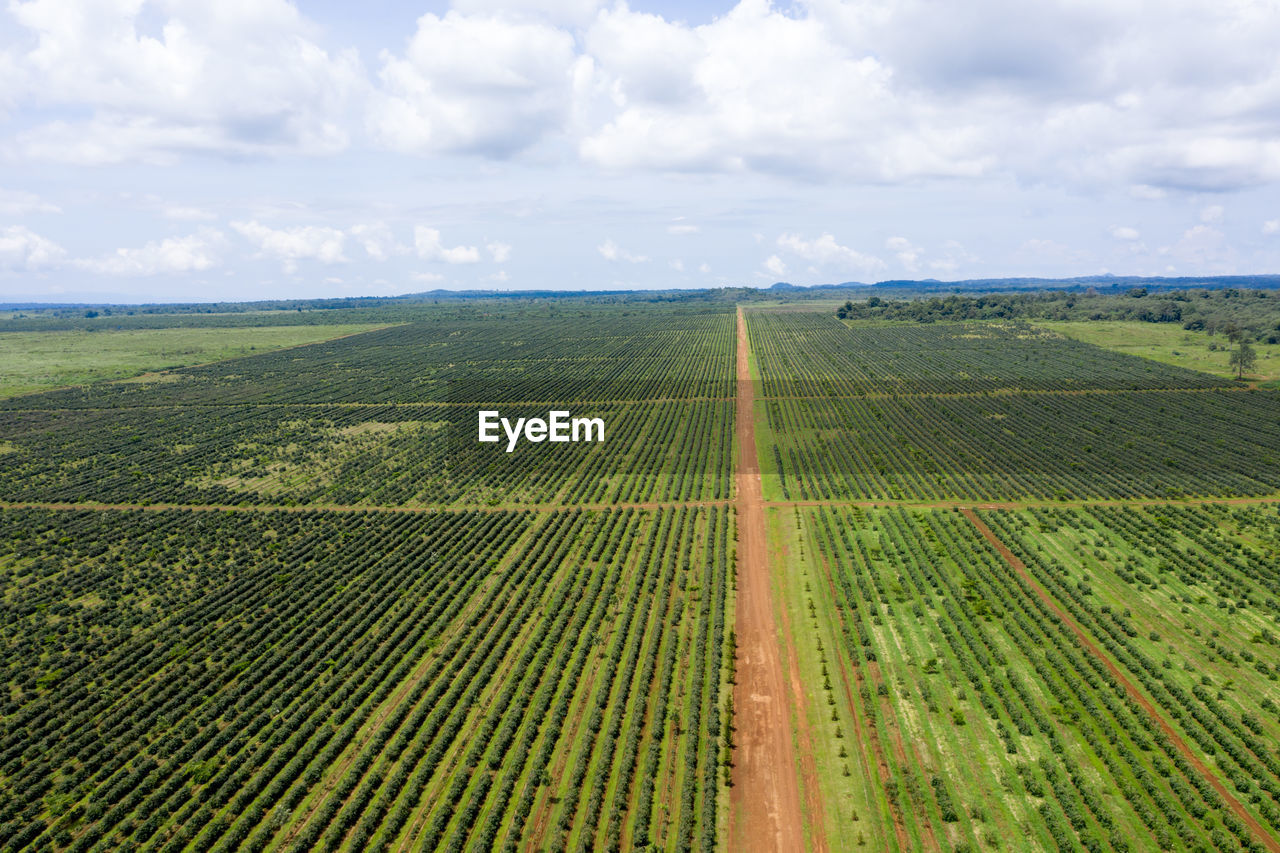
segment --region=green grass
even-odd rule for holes
[[[102,331],[14,332],[0,334],[0,398],[67,386],[128,378],[147,372],[193,365],[326,340],[379,327],[362,325],[282,326]]]
[[[1109,349],[1226,378],[1234,378],[1235,373],[1228,363],[1231,345],[1224,335],[1210,336],[1207,332],[1183,330],[1178,324],[1131,321],[1035,321],[1037,325],[1057,331],[1069,337]],[[1258,357],[1257,365],[1246,377],[1261,382],[1274,382],[1280,379],[1280,345],[1254,344]],[[1221,348],[1214,352],[1208,347],[1214,343]]]

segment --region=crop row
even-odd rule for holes
[[[637,502],[726,499],[731,490],[733,400],[604,403],[572,412],[577,416],[602,418],[606,426],[604,443],[521,443],[509,454],[504,440],[492,445],[477,442],[477,406],[235,407],[0,412],[0,440],[7,449],[0,473],[0,498],[17,501],[390,505],[455,503],[481,504]],[[547,410],[522,406],[499,408],[505,418],[547,416]]]
[[[0,651],[12,698],[0,711],[0,834],[4,848],[191,850],[483,848],[619,849],[651,842],[667,850],[713,845],[723,822],[716,778],[729,594],[729,519],[722,509],[660,511],[398,514],[0,511]]]
[[[843,679],[863,685],[860,703],[849,709],[880,739],[902,737],[901,729],[911,730],[916,753],[885,780],[885,797],[900,805],[900,814],[939,835],[950,824],[949,837],[976,845],[1018,830],[1040,839],[1032,845],[1095,850],[1261,849],[1258,841],[1141,706],[1132,700],[1106,668],[958,513],[813,509],[806,514],[831,583],[830,602],[841,630]],[[858,678],[857,669],[872,668],[874,678]],[[919,783],[921,774],[934,776],[927,786]]]
[[[790,312],[753,312],[748,315],[751,346],[761,368],[763,397],[806,397],[993,392],[1011,390],[1126,390],[1168,388],[1209,388],[1228,384],[1219,378],[1110,351],[1019,322],[1003,323],[868,325],[849,326],[824,313]]]
[[[912,499],[961,498],[974,500],[1165,497],[1187,494],[1217,496],[1270,494],[1280,488],[1280,396],[1269,392],[1124,392],[1104,394],[765,400],[772,450],[761,455],[767,495],[795,499]]]
[[[545,402],[567,404],[583,401],[719,398],[733,397],[734,323],[727,313],[630,312],[618,308],[555,313],[509,311],[494,317],[478,313],[470,321],[440,317],[311,345],[174,371],[154,381],[100,384],[13,399],[0,404],[0,409],[66,408],[305,403]]]
[[[1250,561],[1231,553],[1213,553],[1215,543],[1205,541],[1205,515],[1195,508],[1170,508],[1161,510],[1164,525],[1136,514],[1103,509],[1094,519],[1082,517],[1059,519],[1043,511],[1030,514],[1048,523],[1078,524],[1081,530],[1107,530],[1125,546],[1149,551],[1158,562],[1156,572],[1177,579],[1188,620],[1184,625],[1167,617],[1176,607],[1161,593],[1136,595],[1130,588],[1118,599],[1095,592],[1106,583],[1107,568],[1094,564],[1087,582],[1071,572],[1079,566],[1032,545],[1038,538],[1028,517],[992,512],[987,517],[1039,580],[1132,676],[1205,755],[1213,756],[1218,770],[1273,829],[1280,829],[1280,761],[1276,757],[1274,724],[1263,725],[1261,700],[1280,695],[1268,681],[1280,659],[1280,654],[1264,639],[1280,607],[1263,585],[1276,583],[1275,560]],[[1193,653],[1195,631],[1212,630],[1207,661]],[[1192,544],[1183,549],[1171,546],[1175,529]],[[1174,666],[1169,651],[1185,654],[1186,667]],[[1211,589],[1225,597],[1211,599],[1201,594]],[[1236,681],[1245,694],[1237,696]],[[1129,573],[1121,564],[1115,571]],[[1246,664],[1254,673],[1243,673]]]

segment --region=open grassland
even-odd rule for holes
[[[369,330],[371,325],[251,326],[219,328],[21,332],[0,332],[0,398],[60,387],[135,377],[147,372],[160,371],[302,345]]]
[[[1151,323],[1135,321],[1109,321],[1101,322],[1036,320],[1035,324],[1058,332],[1071,338],[1111,350],[1145,358],[1182,368],[1201,371],[1223,378],[1234,379],[1235,371],[1228,363],[1230,351],[1234,347],[1223,334],[1211,335],[1206,331],[1185,330],[1178,323]],[[1254,345],[1257,352],[1257,365],[1245,378],[1258,382],[1275,382],[1280,380],[1280,345],[1260,343]]]

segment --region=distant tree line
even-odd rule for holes
[[[1216,290],[1202,289],[1156,292],[1138,286],[1120,294],[1101,294],[1091,290],[1082,292],[1048,291],[1035,293],[997,294],[972,296],[957,294],[940,297],[895,300],[872,296],[862,301],[847,301],[835,311],[839,319],[933,323],[951,321],[1021,319],[1074,320],[1127,320],[1157,323],[1177,323],[1187,330],[1201,330],[1241,340],[1273,344],[1280,343],[1280,291],[1233,288]]]

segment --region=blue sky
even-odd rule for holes
[[[884,2],[600,3],[595,0],[317,3],[270,0],[15,0],[0,10],[0,301],[237,299],[403,293],[437,288],[642,288],[1025,275],[1249,273],[1280,271],[1280,9],[1264,2]]]

